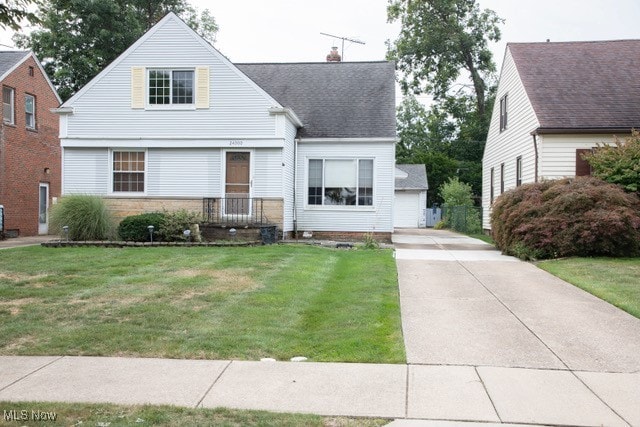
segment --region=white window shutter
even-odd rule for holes
[[[210,107],[209,102],[209,90],[210,92],[209,83],[210,85],[209,66],[202,66],[200,67],[196,67],[196,109],[207,109]]]
[[[131,67],[131,109],[143,109],[145,106],[145,94],[145,67]]]

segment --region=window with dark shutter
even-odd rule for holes
[[[576,149],[576,176],[590,176],[592,173],[590,164],[585,160],[583,159],[583,155],[593,152],[591,149]]]

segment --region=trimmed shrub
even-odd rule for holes
[[[184,230],[191,229],[191,241],[200,241],[201,239],[198,223],[202,222],[201,214],[184,210],[181,210],[163,213],[164,217],[161,224],[158,234],[159,239],[165,241],[185,241],[189,239],[184,236]]]
[[[118,227],[118,233],[121,239],[127,241],[145,242],[150,240],[148,225],[154,225],[154,241],[159,234],[165,217],[163,213],[156,212],[154,213],[147,213],[125,217],[120,223]]]
[[[493,237],[497,247],[505,253],[524,259],[541,259],[574,256],[640,256],[640,199],[634,194],[624,192],[619,186],[591,177],[572,178],[524,185],[504,193],[494,203],[491,216]]]
[[[103,199],[97,196],[83,195],[72,195],[61,198],[59,202],[52,207],[50,224],[52,229],[58,234],[63,235],[63,226],[69,226],[69,239],[76,241],[99,240],[106,240],[111,239],[114,235],[114,221]]]

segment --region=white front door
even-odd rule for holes
[[[39,226],[38,230],[39,234],[48,234],[48,229],[49,193],[49,183],[39,183],[39,213],[38,218]]]

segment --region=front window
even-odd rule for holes
[[[308,191],[308,205],[339,206],[373,206],[373,159],[309,159]]]
[[[15,93],[13,88],[3,87],[2,97],[3,99],[3,119],[4,123],[14,124],[14,95]]]
[[[522,185],[522,157],[520,156],[516,158],[516,186],[518,187]]]
[[[145,152],[141,151],[113,151],[113,192],[144,192],[145,172]]]
[[[36,125],[35,108],[35,97],[27,94],[25,97],[25,119],[26,127],[31,129],[35,129]]]
[[[149,71],[149,94],[149,105],[165,105],[194,104],[194,70],[163,70],[153,69]]]

